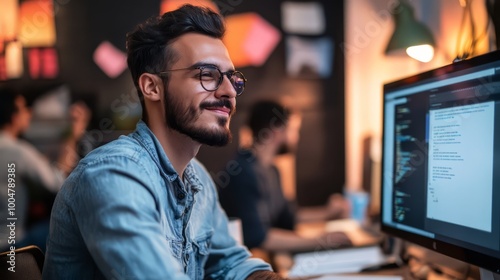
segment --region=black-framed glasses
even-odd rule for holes
[[[201,86],[207,91],[215,91],[219,88],[223,81],[224,75],[228,78],[236,92],[237,96],[241,95],[243,93],[247,80],[241,72],[239,71],[230,70],[225,72],[221,72],[219,68],[215,66],[209,65],[202,66],[198,66],[185,68],[176,69],[172,69],[157,73],[160,75],[165,75],[167,72],[183,70],[190,70],[199,69],[199,78]]]

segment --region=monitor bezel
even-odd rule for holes
[[[448,256],[496,273],[500,273],[500,258],[486,254],[443,241],[434,239],[413,233],[384,223],[384,179],[385,153],[385,144],[388,139],[385,139],[386,131],[385,123],[386,113],[385,102],[388,91],[398,88],[398,89],[408,87],[430,79],[483,65],[496,61],[500,61],[500,50],[498,50],[465,60],[460,61],[424,72],[384,84],[382,98],[383,113],[382,118],[382,146],[381,177],[381,195],[380,222],[382,232],[403,239],[407,241]]]

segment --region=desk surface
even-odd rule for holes
[[[374,231],[368,231],[356,221],[351,219],[344,219],[327,222],[303,223],[296,225],[296,233],[302,236],[311,238],[322,235],[326,232],[340,231],[345,233],[351,240],[355,248],[365,247],[366,246],[380,244],[383,235],[378,234]],[[325,251],[321,251],[301,254],[302,260],[306,262],[314,262],[317,266],[316,273],[323,265],[323,271],[331,271],[329,250]],[[287,277],[294,265],[294,258],[291,254],[282,253],[275,254],[272,261],[277,271]],[[382,262],[384,259],[381,252],[374,252],[370,249],[365,256],[370,257],[370,265],[378,260]],[[348,263],[343,260],[349,259],[358,260],[353,249],[351,253],[347,248],[346,250],[340,250],[345,251],[348,255],[337,256],[339,261],[348,266]],[[308,270],[309,268],[307,264],[304,266],[302,261],[296,271],[304,270],[301,267]],[[356,271],[356,268],[353,269],[346,266],[341,272],[349,271]]]
[[[346,234],[351,240],[354,246],[365,246],[369,245],[376,244],[382,241],[383,235],[377,232],[377,230],[368,230],[368,228],[360,225],[358,222],[352,219],[341,219],[327,222],[301,223],[296,226],[296,230],[299,235],[306,237],[313,237],[318,236],[325,232],[329,232],[340,231],[347,233]]]
[[[353,220],[346,220],[341,220],[324,223],[309,223],[299,224],[297,227],[298,234],[309,237],[317,236],[327,231],[343,231],[350,237],[355,247],[361,247],[380,243],[384,235],[375,230],[371,230],[361,226]],[[412,276],[412,272],[408,266],[399,268],[395,268],[359,273],[347,273],[342,275],[357,276],[368,276],[372,275],[379,276],[400,276],[404,279],[414,280],[416,278]],[[290,270],[294,264],[294,259],[291,254],[281,253],[274,255],[273,262],[277,271],[286,278]],[[436,261],[440,263],[444,262],[446,265],[448,257],[440,256],[435,257],[431,251],[431,256],[427,253],[422,257],[432,262]],[[446,275],[441,275],[437,272],[433,271],[427,271],[427,279],[438,280],[451,279]],[[297,278],[302,280],[309,279],[327,280],[328,278],[321,279],[319,276],[307,278]],[[476,279],[476,273],[472,272],[467,279]],[[383,278],[373,278],[375,279],[384,279]],[[409,249],[410,252],[415,249]],[[368,278],[359,278],[363,280]],[[472,270],[476,269],[473,266]]]

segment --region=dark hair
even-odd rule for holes
[[[2,128],[6,125],[11,123],[13,114],[17,112],[18,109],[15,103],[16,99],[22,94],[10,88],[0,88],[0,128]]]
[[[138,85],[138,79],[144,73],[158,73],[167,69],[172,64],[179,59],[169,45],[177,38],[187,33],[198,33],[221,39],[224,35],[225,31],[225,27],[223,19],[219,14],[205,7],[201,7],[190,5],[184,5],[178,9],[164,14],[161,16],[155,16],[150,18],[143,23],[136,26],[134,30],[127,34],[126,38],[127,56],[127,62],[143,108],[143,118],[147,118],[145,112],[143,95]]]
[[[278,128],[286,126],[290,115],[290,111],[286,108],[277,102],[273,101],[259,101],[253,105],[251,109],[247,124],[252,131],[253,138],[256,143],[260,143],[264,141],[265,135],[268,131]]]

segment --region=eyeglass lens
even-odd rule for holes
[[[228,77],[235,90],[237,95],[240,95],[243,91],[245,87],[245,79],[242,73],[238,71],[230,71],[222,73],[218,68],[214,67],[201,67],[200,70],[200,80],[201,84],[205,90],[209,91],[213,91],[217,90],[223,81],[223,75]]]

